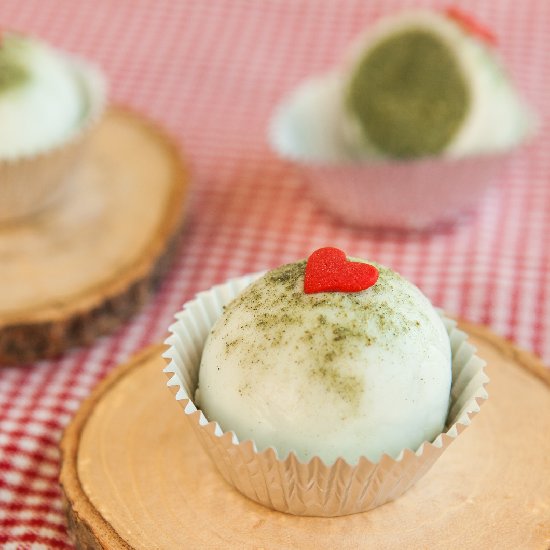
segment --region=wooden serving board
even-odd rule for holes
[[[18,223],[0,226],[0,364],[15,364],[55,355],[71,346],[90,343],[95,337],[113,330],[142,306],[165,271],[174,252],[188,190],[187,170],[175,145],[154,125],[135,113],[118,108],[109,110],[94,134],[66,193],[47,211]]]
[[[531,354],[521,351],[482,327],[462,323],[461,327],[470,334],[480,356],[488,360],[489,399],[468,429],[460,435],[429,472],[411,490],[397,500],[367,513],[337,518],[295,517],[270,510],[245,498],[223,481],[187,425],[182,411],[164,382],[162,346],[149,348],[130,362],[117,368],[84,403],[65,432],[62,444],[61,482],[65,497],[70,530],[79,548],[156,548],[163,549],[186,548],[336,548],[389,549],[401,548],[476,549],[549,549],[550,541],[550,372]]]

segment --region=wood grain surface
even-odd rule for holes
[[[110,110],[93,136],[66,194],[50,208],[42,213],[18,223],[0,226],[0,364],[15,364],[55,355],[70,346],[90,343],[96,336],[111,331],[143,305],[169,264],[179,232],[188,186],[187,171],[175,145],[155,126],[137,114],[119,108]]]
[[[164,386],[162,346],[149,348],[131,361],[115,370],[85,402],[66,431],[62,443],[62,469],[60,478],[66,501],[70,532],[80,548],[335,548],[542,549],[550,547],[550,374],[536,357],[513,346],[482,327],[461,323],[488,364],[489,399],[471,425],[450,447],[428,473],[405,496],[369,512],[340,518],[318,518],[296,517],[272,511],[246,499],[223,481],[194,437],[172,393]]]

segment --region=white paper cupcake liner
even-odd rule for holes
[[[475,348],[467,342],[467,335],[456,328],[456,322],[442,316],[451,341],[452,355],[452,379],[451,400],[445,432],[438,435],[433,442],[425,442],[416,450],[404,449],[396,459],[385,454],[376,464],[361,456],[357,464],[349,464],[341,458],[328,467],[318,456],[306,463],[300,462],[292,452],[282,461],[271,447],[259,453],[251,440],[241,442],[233,432],[224,432],[215,420],[209,421],[195,405],[194,400],[203,345],[212,326],[223,311],[223,306],[229,302],[255,278],[257,274],[234,279],[199,294],[176,315],[176,321],[170,328],[170,335],[166,341],[168,348],[164,355],[168,364],[164,371],[170,377],[167,385],[173,389],[191,427],[225,480],[250,499],[278,511],[298,515],[334,517],[366,511],[398,497],[422,477],[453,440],[468,426],[487,396],[484,386],[489,380],[484,372],[485,362],[475,355]]]
[[[82,154],[92,130],[96,127],[105,109],[106,103],[106,84],[101,72],[96,67],[81,59],[67,56],[67,61],[86,96],[87,108],[85,115],[79,125],[68,135],[64,142],[46,150],[42,150],[32,155],[23,155],[17,158],[0,159],[0,224],[15,221],[42,211],[59,198],[68,184]]]
[[[322,207],[347,223],[356,226],[424,230],[439,224],[452,222],[479,202],[482,192],[495,182],[500,168],[505,158],[498,156],[464,158],[455,160],[430,158],[416,161],[385,162],[344,166],[326,166],[300,164],[300,169],[309,188],[310,195],[320,202]]]
[[[512,155],[511,151],[454,158],[440,156],[409,160],[361,159],[355,147],[346,141],[343,107],[335,103],[341,93],[342,77],[337,73],[325,77],[306,81],[298,91],[284,100],[275,111],[269,127],[268,140],[277,155],[288,161],[298,169],[311,197],[324,209],[346,223],[355,226],[423,230],[438,224],[455,221],[460,215],[476,206],[485,190],[498,181],[499,173]],[[319,91],[318,104],[306,106],[314,94],[308,87]],[[313,117],[312,108],[322,110],[322,115]]]

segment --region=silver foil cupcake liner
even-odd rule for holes
[[[340,457],[333,465],[326,465],[318,456],[306,463],[300,462],[292,452],[282,461],[272,447],[259,452],[252,441],[240,441],[234,432],[224,432],[214,418],[209,420],[195,404],[194,400],[202,351],[205,340],[213,324],[223,311],[223,307],[259,275],[251,275],[232,280],[199,294],[185,305],[170,328],[170,335],[166,341],[168,348],[164,355],[168,364],[164,371],[169,377],[168,385],[175,393],[176,400],[181,404],[186,418],[200,442],[225,480],[247,497],[269,508],[296,515],[333,517],[367,511],[396,498],[402,494],[424,475],[453,440],[468,426],[487,396],[484,386],[489,380],[484,372],[485,362],[477,356],[465,333],[457,329],[454,321],[442,316],[450,338],[452,350],[452,377],[451,400],[445,431],[430,442],[426,441],[416,450],[404,449],[395,459],[385,454],[376,464],[362,456],[356,464],[350,464]]]
[[[296,168],[311,197],[325,210],[347,224],[360,227],[391,228],[409,230],[425,230],[438,224],[452,222],[477,205],[485,190],[496,182],[505,165],[515,155],[511,151],[454,158],[438,156],[409,160],[365,159],[349,144],[346,153],[338,150],[348,141],[342,126],[346,116],[334,97],[341,95],[342,77],[338,72],[328,76],[306,81],[301,88],[306,91],[311,85],[322,89],[326,85],[326,98],[317,106],[324,111],[322,117],[315,121],[315,128],[310,128],[312,115],[304,116],[300,111],[305,100],[300,90],[287,98],[277,107],[270,122],[268,140],[275,153]],[[348,161],[342,160],[342,155],[349,155]],[[335,135],[323,135],[330,131]],[[334,157],[324,159],[330,153]]]

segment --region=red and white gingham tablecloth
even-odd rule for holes
[[[193,204],[176,263],[153,302],[133,321],[88,349],[74,350],[60,359],[0,371],[0,547],[5,548],[70,548],[57,482],[59,436],[81,401],[104,375],[139,349],[162,338],[176,310],[196,292],[228,278],[301,258],[323,244],[338,246],[351,255],[374,259],[393,267],[420,286],[435,304],[469,320],[490,325],[495,331],[550,360],[550,135],[547,129],[550,113],[550,3],[545,0],[471,0],[459,4],[495,29],[503,57],[524,96],[538,112],[542,126],[537,139],[510,165],[498,187],[481,200],[476,213],[459,225],[430,234],[403,234],[353,229],[339,224],[309,201],[298,175],[269,151],[265,140],[266,124],[275,102],[306,75],[326,70],[339,60],[349,41],[375,17],[404,6],[433,5],[444,7],[449,3],[387,0],[178,0],[95,0],[0,0],[0,26],[36,34],[62,48],[82,54],[100,63],[110,79],[112,101],[130,105],[162,123],[181,145],[194,167]]]

